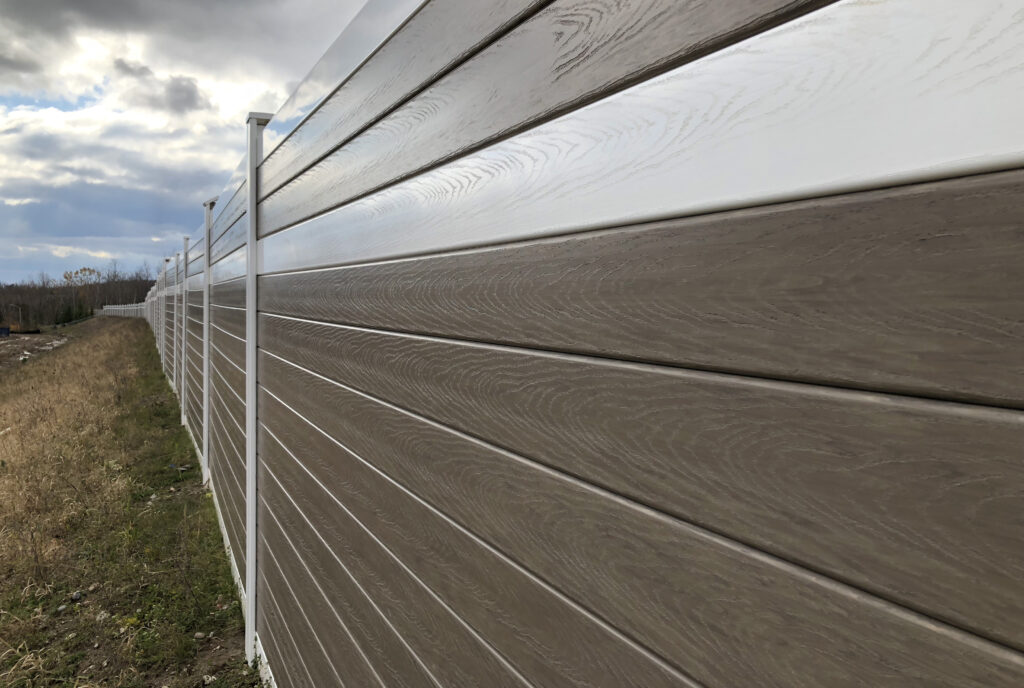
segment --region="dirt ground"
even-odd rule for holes
[[[8,337],[0,337],[0,369],[6,368],[26,362],[37,355],[54,349],[66,343],[68,338],[62,330],[56,330],[40,334],[13,334]]]

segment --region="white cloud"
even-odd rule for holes
[[[20,246],[17,255],[0,255],[0,282],[54,268],[51,260],[118,259],[157,262],[165,245],[176,246],[202,222],[202,202],[219,191],[244,154],[244,116],[251,110],[275,111],[288,95],[286,85],[297,83],[344,27],[364,0],[202,0],[107,2],[4,0],[0,13],[0,246]]]

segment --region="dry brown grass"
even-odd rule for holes
[[[127,326],[127,321],[116,321],[109,327],[99,327],[99,321],[89,321],[74,330],[78,345],[64,346],[0,375],[0,432],[4,433],[0,440],[0,562],[6,563],[0,577],[20,580],[27,591],[45,586],[54,568],[68,565],[64,539],[89,512],[121,509],[130,486],[121,469],[124,464],[123,450],[106,440],[120,411],[118,405],[128,387],[136,380],[139,371],[127,353],[145,333]]]
[[[0,571],[0,687],[37,688],[52,686],[140,688],[147,686],[186,688],[204,684],[203,675],[217,676],[209,688],[252,688],[257,676],[243,664],[241,616],[211,501],[201,482],[191,441],[179,422],[178,405],[163,375],[150,332],[142,320],[96,319],[67,329],[68,343],[0,373]],[[191,464],[192,469],[182,473],[176,467]]]

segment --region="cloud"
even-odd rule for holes
[[[7,72],[25,73],[32,74],[42,71],[42,65],[38,62],[32,59],[23,57],[16,57],[0,54],[0,73]]]
[[[158,265],[163,255],[180,247],[182,235],[194,234],[202,221],[202,202],[219,192],[244,155],[246,112],[275,111],[346,25],[365,0],[109,0],[2,0],[0,12],[0,283],[37,276],[41,270],[54,275],[115,256],[127,266],[144,261]]]
[[[116,58],[113,63],[116,72],[122,75],[138,78],[145,78],[153,76],[152,70],[144,64],[132,64],[122,58]]]

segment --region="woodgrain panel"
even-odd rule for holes
[[[349,490],[336,494],[340,502],[333,502],[300,466],[285,455],[265,472],[271,480],[280,480],[294,497],[296,490],[311,503],[318,503],[305,515],[318,526],[325,510],[340,510],[366,527],[399,560],[411,569],[425,585],[511,663],[531,685],[598,686],[621,686],[632,677],[643,686],[694,686],[624,643],[581,613],[463,535],[459,536],[456,529],[406,498],[397,490],[382,489],[354,466],[348,476],[350,490],[365,490],[366,496],[356,505]],[[374,499],[387,497],[391,506],[387,518],[395,520],[389,532],[382,522],[381,505],[369,512],[365,504],[371,493]],[[427,520],[418,527],[410,527],[409,519],[415,516]],[[276,426],[286,422],[280,414],[272,417]],[[275,443],[265,432],[260,442]],[[575,639],[566,648],[565,637]],[[300,450],[314,445],[299,443]],[[544,618],[547,622],[529,623]]]
[[[240,482],[241,495],[245,495],[244,486],[244,477],[247,470],[245,459],[245,437],[242,428],[236,424],[235,420],[225,408],[220,395],[214,394],[211,398],[211,426],[217,429],[218,437],[225,453],[224,458],[230,462],[232,470]]]
[[[229,464],[223,457],[223,450],[217,437],[211,431],[211,456],[210,469],[214,487],[215,497],[218,501],[236,570],[241,574],[245,571],[245,560],[244,505]],[[244,588],[244,574],[241,581]]]
[[[420,175],[327,213],[263,241],[261,273],[333,265],[571,232],[1024,166],[1024,99],[1007,99],[1004,94],[1024,91],[1024,21],[1012,0],[905,0],[901,2],[850,0],[829,6]],[[269,219],[265,231],[278,226],[272,204],[279,191],[261,204]],[[470,125],[471,117],[451,123],[452,131]],[[316,201],[296,193],[291,206]]]
[[[226,231],[228,231],[246,211],[248,196],[248,182],[243,179],[230,196],[220,194],[211,229],[211,243],[212,249],[211,256],[216,255],[218,247],[217,245]],[[239,164],[239,170],[244,175],[245,158]]]
[[[1018,210],[1024,202],[1024,172],[1017,171],[666,222],[430,257],[329,270],[260,277],[260,310],[321,320],[698,367],[1016,405],[1024,404],[1024,358],[1018,354],[1024,335],[1024,301],[1010,295],[1024,293],[1024,240]]]
[[[338,627],[337,621],[324,615],[324,599],[287,546],[269,537],[276,532],[265,524],[261,524],[259,568],[265,578],[266,586],[274,595],[281,617],[279,621],[295,640],[300,659],[315,686],[382,686],[352,642]]]
[[[245,325],[246,313],[244,309],[224,307],[219,305],[215,307],[211,307],[211,323],[223,330],[241,339],[245,339]]]
[[[211,257],[211,265],[215,264],[245,244],[247,240],[249,229],[249,219],[243,209],[243,214],[214,242]]]
[[[812,0],[736,0],[714,3],[703,0],[638,0],[631,2],[611,2],[604,0],[556,0],[360,135],[352,139],[260,203],[260,236],[268,234],[476,147],[572,109],[582,103],[704,54],[826,3]],[[451,8],[465,17],[453,25],[450,21],[438,27],[448,37],[471,15],[478,26],[492,12],[468,12],[465,1]],[[506,1],[493,18],[497,25],[507,22],[506,15],[523,11]],[[418,50],[408,53],[406,59],[420,55]]]
[[[211,368],[215,368],[217,373],[228,385],[234,392],[240,396],[244,394],[245,378],[245,373],[236,366],[222,353],[218,349],[215,344],[211,344]]]
[[[211,342],[211,346],[215,346],[221,354],[237,367],[244,376],[245,358],[245,342],[221,329],[215,324],[210,327]]]
[[[211,305],[219,305],[240,308],[245,308],[245,279],[241,278],[217,284],[211,285]]]
[[[344,446],[582,604],[707,685],[742,685],[748,676],[758,676],[763,685],[898,686],[1011,686],[1024,679],[1022,657],[946,626],[937,634],[935,624],[907,614],[904,610],[695,527],[662,516],[580,482],[339,387],[315,384],[317,379],[263,353],[259,366],[265,387],[313,417]],[[443,526],[413,512],[413,506],[394,507],[399,497],[374,493],[355,477],[361,464],[265,393],[260,398],[261,415],[269,427],[348,508],[383,511],[373,529],[377,537],[428,561],[438,548],[429,544]],[[485,585],[479,561],[487,559],[483,552],[474,553],[468,544],[445,547],[459,555],[455,563],[427,565],[417,572],[439,592],[448,584],[459,590]],[[381,528],[393,527],[402,518],[410,518],[391,542]],[[480,600],[461,611],[469,619],[481,610]],[[533,637],[554,629],[543,629],[525,621]]]
[[[261,166],[260,193],[263,198],[356,133],[404,101],[412,94],[434,81],[437,77],[504,32],[522,17],[544,4],[543,0],[488,0],[486,11],[478,11],[464,0],[433,0],[425,3],[361,65],[265,159]]]
[[[247,248],[243,245],[236,249],[225,257],[219,260],[216,264],[211,266],[211,283],[213,284],[238,278],[244,276],[246,272],[246,256]]]
[[[274,673],[274,677],[277,688],[320,688],[313,680],[303,664],[298,647],[289,632],[272,587],[268,584],[262,571],[257,571],[257,597],[261,602],[256,622],[259,639],[265,646],[268,662]],[[264,544],[261,539],[257,545],[262,549]]]
[[[359,679],[353,685],[412,686],[435,686],[433,682],[384,619],[363,591],[323,546],[306,523],[296,524],[295,519],[280,522],[274,512],[261,501],[260,532],[296,596],[304,595],[303,605],[318,631],[322,643],[332,648],[333,666],[348,679]],[[300,544],[315,541],[320,554],[327,553],[324,557]],[[321,568],[321,560],[334,565],[329,569]]]
[[[212,393],[217,395],[222,405],[229,415],[239,427],[244,427],[245,409],[244,402],[236,391],[231,388],[229,384],[215,368],[211,367],[211,384]]]
[[[652,506],[984,634],[1024,649],[1024,547],[1024,461],[1024,413],[648,366],[364,330],[261,315],[259,336],[262,349],[347,385]],[[292,383],[302,391],[301,412],[323,428],[335,423],[332,384],[301,374]]]
[[[293,533],[302,531],[293,515],[300,507],[306,518],[315,521],[320,537],[330,543],[334,556],[346,563],[391,623],[401,634],[443,686],[529,686],[436,596],[430,593],[417,578],[343,508],[323,496],[314,480],[297,466],[278,444],[262,429],[260,439],[263,482],[260,487],[261,498]]]

